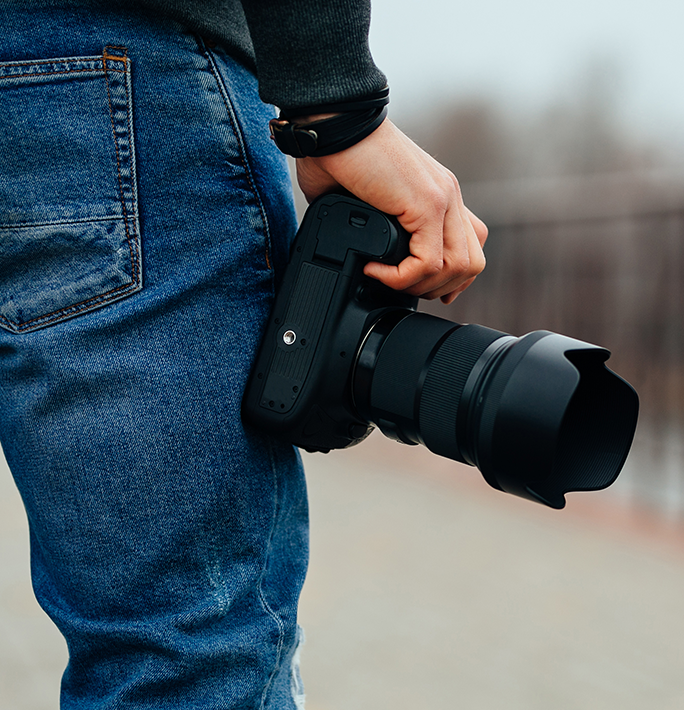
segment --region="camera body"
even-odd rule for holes
[[[418,299],[393,290],[363,274],[363,266],[371,260],[398,265],[409,253],[409,236],[396,220],[351,196],[331,194],[320,198],[308,209],[292,246],[290,261],[277,296],[247,388],[243,404],[243,415],[248,422],[309,451],[324,451],[351,446],[365,439],[374,427],[359,415],[353,400],[351,382],[359,346],[377,320],[389,310],[416,311]]]
[[[542,329],[519,337],[476,324],[460,324],[417,311],[418,299],[393,290],[363,274],[363,265],[372,260],[396,265],[409,255],[409,236],[394,219],[351,196],[332,194],[317,198],[303,218],[243,399],[244,421],[311,452],[350,447],[366,438],[376,425],[387,437],[409,444],[423,444],[433,453],[478,467],[491,487],[559,509],[565,505],[565,492],[605,488],[615,480],[629,453],[638,418],[638,398],[633,388],[604,365],[610,354],[607,349]]]

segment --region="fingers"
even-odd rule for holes
[[[447,210],[439,210],[432,206],[430,210],[422,213],[419,221],[414,224],[404,225],[411,234],[409,246],[411,254],[397,266],[393,266],[376,262],[369,263],[364,270],[367,275],[376,278],[395,290],[407,291],[413,295],[420,295],[424,290],[423,285],[432,277],[438,278],[444,267],[444,214]],[[399,222],[403,222],[400,215]]]
[[[464,205],[464,206],[476,235],[481,246],[483,247],[488,236],[488,229],[485,223],[481,220]]]
[[[391,288],[429,299],[441,298],[445,303],[449,303],[460,293],[468,287],[486,265],[482,247],[487,237],[487,229],[483,222],[464,206],[459,194],[441,216],[427,215],[424,223],[418,226],[412,234],[410,245],[411,255],[397,266],[375,263],[369,263],[364,270],[366,274],[381,281]]]
[[[334,155],[298,160],[297,169],[300,186],[309,199],[332,187],[341,186],[383,212],[396,216],[400,223],[411,235],[409,256],[397,266],[373,262],[366,265],[364,272],[394,289],[431,299],[440,298],[448,303],[468,286],[484,267],[485,262],[482,247],[487,237],[487,227],[464,205],[458,182],[452,173],[423,151],[386,119],[379,128],[358,144]]]
[[[422,297],[430,299],[440,298],[444,303],[450,303],[473,282],[475,278],[484,268],[486,262],[482,247],[487,236],[487,229],[483,222],[464,207],[460,214],[460,220],[454,220],[451,225],[447,224],[445,228],[445,263],[440,280],[436,283],[429,283],[423,284],[427,290],[423,292]]]

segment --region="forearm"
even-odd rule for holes
[[[305,151],[297,140],[276,142],[287,152],[297,157],[298,181],[309,201],[325,191],[342,187],[384,212],[395,215],[412,236],[410,244],[411,255],[398,266],[370,262],[364,272],[389,286],[416,295],[449,302],[465,289],[485,266],[482,246],[487,236],[486,226],[465,207],[456,177],[418,147],[385,119],[384,107],[369,126],[371,133],[363,129],[362,111],[358,134],[351,143],[328,136],[328,148],[319,150],[320,134]],[[331,0],[322,3],[309,0],[242,0],[256,52],[261,98],[289,111],[289,123],[324,119],[331,105],[353,101],[340,110],[354,112],[353,99],[365,99],[385,86],[385,77],[373,63],[368,46],[370,11],[369,0]],[[285,125],[272,127],[275,133],[291,133]]]

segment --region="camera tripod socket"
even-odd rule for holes
[[[283,335],[283,340],[285,344],[289,346],[295,343],[297,337],[295,332],[291,330],[287,330]]]

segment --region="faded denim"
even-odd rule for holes
[[[176,25],[147,15],[132,2],[103,2],[99,10],[83,9],[78,1],[0,1],[0,439],[29,516],[33,585],[39,602],[64,634],[71,654],[62,685],[62,709],[293,709],[303,705],[295,659],[298,642],[296,607],[307,564],[307,503],[301,462],[293,449],[242,427],[239,414],[242,391],[295,227],[287,165],[267,136],[272,109],[259,102],[255,77],[232,59]]]

